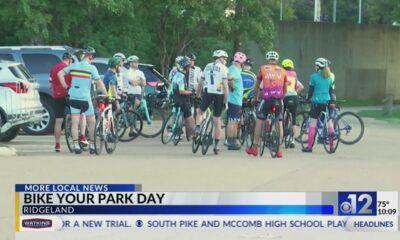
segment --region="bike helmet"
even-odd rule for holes
[[[133,56],[128,57],[127,61],[130,62],[138,62],[139,61],[139,57],[135,55],[131,55]]]
[[[329,66],[330,62],[330,61],[324,58],[320,57],[321,58],[317,58],[315,61],[315,66],[316,66],[320,68],[321,68],[321,69],[326,67]]]
[[[124,54],[122,53],[115,53],[113,56],[113,58],[116,58],[120,60],[122,59],[124,61],[126,58]]]
[[[177,56],[175,60],[175,64],[179,64],[177,63],[184,58],[183,56]]]
[[[93,47],[88,47],[90,46],[86,47],[87,48],[83,49],[83,55],[85,56],[90,55],[94,55],[96,51],[95,50]]]
[[[181,57],[183,58],[179,60],[177,64],[180,71],[181,70],[182,70],[190,66],[191,64],[191,59],[187,57]]]
[[[69,52],[65,52],[62,57],[62,59],[72,59],[73,58],[71,54]]]
[[[245,54],[241,52],[236,52],[234,55],[233,61],[234,59],[234,61],[242,64],[245,63],[245,62],[247,58]]]
[[[244,63],[244,65],[252,66],[253,64],[252,60],[249,58],[248,57]]]
[[[185,56],[188,57],[190,60],[195,61],[196,60],[196,56],[192,53],[189,53]]]
[[[287,68],[294,69],[294,64],[292,60],[290,59],[284,59],[282,62],[282,67]]]
[[[216,58],[224,57],[228,58],[228,54],[223,50],[217,50],[213,52],[213,57]]]
[[[271,60],[276,60],[276,62],[279,58],[279,54],[275,51],[270,51],[266,53],[266,58],[268,61]]]
[[[114,68],[120,64],[120,59],[113,57],[114,58],[110,58],[108,62],[108,66],[111,68]]]

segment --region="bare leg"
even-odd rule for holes
[[[95,116],[93,115],[91,116],[87,116],[88,128],[89,133],[89,137],[90,141],[94,141],[95,124],[96,123]]]

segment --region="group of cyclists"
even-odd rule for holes
[[[231,64],[227,67],[229,56],[225,50],[217,50],[212,53],[213,61],[206,65],[203,71],[196,65],[196,57],[193,53],[176,57],[175,64],[169,75],[170,85],[170,97],[174,100],[175,107],[179,107],[183,114],[187,136],[194,141],[200,133],[200,125],[207,109],[211,106],[214,126],[213,148],[214,154],[220,153],[220,143],[222,139],[222,125],[221,114],[226,111],[227,118],[225,142],[228,150],[238,150],[242,148],[238,141],[238,128],[243,120],[241,114],[246,103],[251,102],[256,108],[256,121],[252,145],[244,151],[250,155],[257,156],[261,130],[267,116],[274,108],[274,113],[279,120],[279,132],[281,141],[283,137],[283,113],[286,106],[295,120],[298,100],[298,92],[305,88],[299,80],[292,60],[286,58],[279,64],[279,54],[275,51],[269,51],[266,55],[266,63],[260,66],[257,76],[251,70],[253,63],[243,52],[234,53]],[[55,66],[51,71],[50,76],[52,81],[56,110],[55,137],[55,151],[59,152],[61,148],[60,143],[61,127],[65,107],[69,107],[72,119],[71,131],[74,143],[74,151],[79,155],[82,151],[80,143],[88,144],[90,153],[95,153],[94,145],[95,113],[92,102],[92,82],[96,83],[98,91],[110,99],[114,99],[113,104],[114,113],[119,113],[119,100],[125,93],[133,104],[132,108],[137,108],[143,95],[143,89],[146,84],[144,73],[138,69],[139,58],[134,55],[127,58],[121,53],[116,53],[108,62],[109,67],[102,81],[95,66],[91,64],[95,53],[93,48],[89,47],[83,50],[82,60],[74,63],[72,56],[68,53],[64,54],[63,61]],[[311,121],[308,136],[308,146],[302,152],[312,152],[314,138],[317,119],[321,112],[325,110],[328,102],[332,108],[335,100],[334,87],[334,76],[329,69],[330,61],[324,58],[318,58],[315,62],[315,71],[310,77],[309,83],[308,98],[311,103],[310,117]],[[284,155],[279,146],[276,154],[279,159]],[[333,125],[330,120],[328,127],[328,133],[333,132]],[[88,122],[88,142],[85,136],[86,128]],[[295,148],[294,138],[290,144],[290,148]],[[294,122],[292,131],[296,131],[297,122]],[[127,64],[129,68],[125,68],[123,64]],[[289,100],[294,104],[288,105]],[[69,101],[65,100],[68,95]]]

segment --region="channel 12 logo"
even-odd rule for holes
[[[376,216],[377,212],[377,192],[338,192],[338,211],[339,215],[346,216]]]

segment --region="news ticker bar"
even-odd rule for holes
[[[15,192],[140,192],[142,188],[141,184],[15,184]]]

